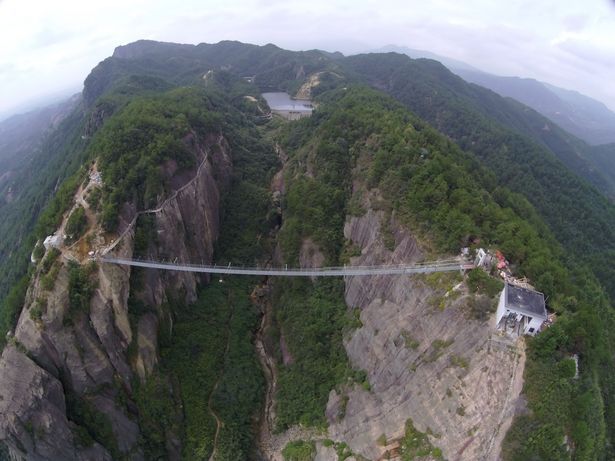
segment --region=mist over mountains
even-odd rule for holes
[[[592,145],[606,144],[615,142],[615,113],[608,108],[605,104],[573,90],[568,90],[530,78],[515,76],[501,76],[490,74],[458,60],[446,57],[427,51],[392,45],[373,50],[373,52],[396,52],[408,55],[413,58],[425,58],[439,61],[452,71],[466,80],[492,90],[501,95],[515,99],[540,113],[570,133]]]
[[[615,265],[615,144],[590,145],[532,107],[465,80],[435,60],[391,52],[348,56],[316,50],[294,51],[233,41],[192,45],[141,40],[121,46],[88,73],[81,96],[57,111],[35,113],[0,123],[0,140],[10,167],[0,166],[0,304],[0,458],[66,459],[365,460],[395,459],[528,460],[612,459],[615,436]],[[115,264],[119,261],[171,261],[184,266],[300,268],[398,266],[437,260],[458,262],[450,272],[313,278],[218,275]],[[542,300],[550,320],[534,338],[496,329],[495,320],[505,282],[520,283]],[[262,94],[280,91],[312,105],[306,117],[274,110]],[[505,268],[472,266],[481,248],[505,259]],[[587,100],[552,87],[549,91],[576,108]]]

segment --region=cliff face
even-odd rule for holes
[[[196,299],[197,276],[189,273],[146,271],[142,286],[132,294],[155,308],[141,315],[129,312],[128,300],[131,289],[131,268],[100,263],[93,266],[82,260],[81,270],[88,266],[91,292],[83,310],[74,310],[74,266],[67,260],[75,258],[73,250],[64,247],[56,262],[57,273],[51,288],[40,266],[29,287],[25,304],[12,339],[0,358],[0,439],[5,439],[13,455],[30,459],[110,459],[126,453],[133,459],[143,458],[137,444],[140,436],[131,384],[135,378],[145,379],[158,361],[157,338],[160,323],[172,328],[171,317],[161,306],[169,300],[167,295],[182,296],[187,303]],[[202,140],[186,139],[196,158],[204,163],[191,173],[176,174],[169,166],[176,192],[152,215],[157,247],[148,250],[150,257],[176,257],[180,260],[211,262],[214,243],[218,237],[220,192],[226,187],[232,167],[228,145],[222,136]],[[132,257],[134,250],[134,228],[130,228],[112,250],[113,254],[122,257]],[[126,225],[135,215],[133,207],[126,206],[122,216]],[[91,232],[95,241],[105,238],[97,226]],[[92,433],[91,424],[98,426]]]
[[[369,391],[357,384],[338,392],[332,390],[327,407],[330,438],[348,443],[353,452],[369,459],[396,459],[405,430],[406,421],[410,419],[418,430],[427,434],[432,445],[441,449],[445,459],[464,460],[495,460],[498,456],[500,443],[507,429],[520,393],[524,359],[522,347],[498,336],[490,323],[472,319],[465,306],[467,297],[460,286],[453,290],[459,280],[454,276],[446,275],[434,285],[434,277],[384,276],[347,278],[345,298],[348,306],[361,308],[361,326],[345,342],[346,350],[353,366],[366,371],[370,385]],[[421,251],[412,235],[384,212],[371,209],[363,216],[348,218],[344,231],[345,236],[362,249],[362,255],[352,259],[352,264],[363,265],[411,263],[422,257]],[[391,252],[385,248],[382,235],[385,225],[395,238],[395,249]]]
[[[360,384],[352,380],[340,384],[330,392],[326,408],[327,430],[321,433],[297,424],[284,432],[261,439],[265,460],[280,461],[284,459],[282,451],[290,441],[309,440],[315,442],[316,460],[389,460],[414,459],[408,442],[417,438],[407,430],[411,426],[424,437],[424,447],[431,447],[431,455],[417,455],[417,459],[479,460],[492,461],[499,459],[500,446],[516,411],[524,409],[524,401],[520,398],[525,357],[523,343],[517,343],[498,334],[493,325],[493,316],[487,320],[477,320],[471,306],[473,299],[460,273],[439,273],[429,275],[346,277],[344,297],[347,309],[360,309],[360,326],[345,337],[344,347],[353,369],[365,371],[366,379]],[[344,227],[344,237],[354,246],[350,264],[358,266],[409,264],[439,257],[426,254],[425,246],[386,208],[383,197],[376,188],[363,194],[361,216],[347,216]],[[299,262],[302,267],[315,267],[323,264],[324,258],[312,239],[304,239],[299,250]],[[282,364],[288,365],[283,344],[280,348]],[[360,180],[355,180],[354,189],[364,189]]]

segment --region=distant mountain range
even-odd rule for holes
[[[401,452],[406,458],[527,460],[615,459],[615,384],[612,359],[615,353],[615,212],[615,144],[591,146],[523,103],[467,81],[435,60],[390,53],[348,56],[314,50],[300,52],[228,41],[215,44],[184,45],[143,40],[120,47],[91,71],[67,115],[33,113],[0,123],[0,157],[10,162],[10,199],[0,203],[0,460],[28,459],[388,459]],[[95,254],[238,265],[265,262],[303,266],[392,264],[456,255],[460,247],[479,240],[482,247],[502,250],[515,274],[527,277],[557,314],[557,321],[528,344],[524,360],[513,342],[492,331],[492,306],[503,283],[479,270],[463,275],[332,280],[225,278],[218,281],[185,272],[119,268]],[[315,104],[313,116],[293,123],[267,115],[266,90],[309,95]],[[44,238],[57,232],[68,237],[56,250],[44,249]],[[509,431],[501,415],[516,415]],[[525,411],[515,414],[521,390]],[[513,375],[523,379],[523,385],[509,386]]]
[[[499,76],[485,72],[461,61],[438,55],[428,51],[393,45],[389,45],[370,52],[395,52],[405,54],[413,58],[424,58],[437,60],[468,82],[477,84],[493,91],[505,97],[510,97],[532,108],[563,128],[567,131],[593,145],[611,143],[615,142],[615,113],[608,108],[605,104],[575,91],[560,88],[531,78],[511,77]]]
[[[17,169],[27,169],[31,167],[28,163],[36,153],[45,136],[56,128],[59,124],[75,107],[81,98],[78,94],[63,101],[25,113],[12,116],[0,122],[0,205],[8,196],[6,188],[13,190],[20,186],[16,184],[11,184],[11,178]]]

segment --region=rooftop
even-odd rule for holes
[[[505,289],[506,291],[505,295],[506,307],[507,309],[531,316],[547,318],[547,314],[545,306],[545,302],[543,293],[506,283]]]

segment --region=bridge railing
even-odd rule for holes
[[[471,269],[475,266],[467,261],[458,258],[433,261],[426,261],[409,264],[393,264],[372,266],[357,266],[353,265],[312,268],[308,268],[261,266],[242,266],[230,264],[199,264],[183,262],[177,259],[156,261],[142,258],[115,258],[107,255],[97,258],[102,262],[147,267],[159,269],[227,274],[280,274],[314,276],[323,275],[342,275],[397,274],[427,272],[434,272],[440,269],[451,270]]]

